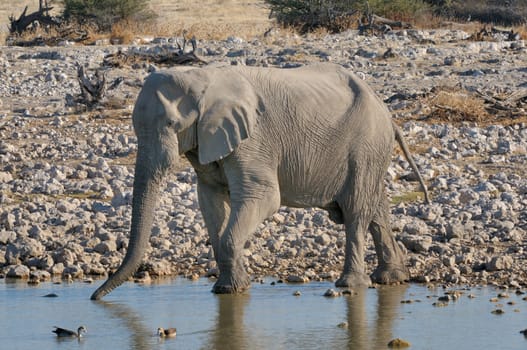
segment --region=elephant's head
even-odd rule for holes
[[[160,185],[166,172],[178,161],[179,155],[191,150],[197,150],[200,164],[207,164],[221,159],[229,155],[243,140],[249,138],[256,122],[259,107],[258,98],[251,85],[243,76],[228,69],[219,69],[198,69],[153,73],[147,79],[139,95],[133,111],[133,123],[138,142],[133,191],[132,216],[129,246],[122,264],[112,276],[92,294],[91,299],[99,299],[113,290],[133,275],[140,264],[149,241],[155,208]]]

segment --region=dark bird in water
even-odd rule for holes
[[[162,337],[175,337],[177,332],[176,328],[171,328],[165,329],[160,327],[157,331],[159,336]]]
[[[57,337],[75,337],[80,338],[82,337],[82,333],[87,333],[87,328],[84,326],[80,326],[77,330],[77,332],[55,326],[54,328],[55,328],[52,332],[56,333]]]
[[[519,332],[522,334],[527,338],[527,329],[525,329]]]

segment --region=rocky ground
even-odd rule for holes
[[[418,195],[418,186],[409,175],[412,171],[396,147],[387,177],[387,190],[392,200],[392,229],[408,252],[408,264],[414,281],[469,284],[498,284],[512,287],[527,286],[527,125],[521,99],[511,109],[489,104],[523,92],[527,83],[527,49],[522,41],[472,41],[464,30],[396,30],[381,36],[361,36],[355,30],[336,35],[298,37],[271,31],[265,38],[246,41],[234,37],[224,41],[199,41],[197,53],[210,64],[240,64],[264,66],[291,67],[321,61],[340,63],[367,81],[387,102],[402,129],[432,193],[433,203],[427,206]],[[106,68],[107,81],[114,84],[100,105],[90,110],[75,101],[80,92],[75,65],[84,65],[92,74],[106,55],[117,52],[166,53],[177,48],[173,39],[156,39],[146,45],[77,47],[65,43],[60,47],[0,48],[0,276],[44,280],[53,276],[79,278],[107,274],[119,265],[127,248],[134,156],[137,146],[130,119],[133,103],[145,76],[159,67],[149,63],[125,64],[118,68]],[[324,210],[284,208],[263,224],[246,245],[247,268],[255,278],[267,275],[298,281],[337,278],[343,263],[344,228],[331,222]],[[184,275],[195,276],[213,275],[217,271],[196,198],[195,173],[183,163],[181,170],[168,179],[157,209],[150,248],[142,266],[142,276]],[[377,262],[370,237],[366,257],[370,273]]]

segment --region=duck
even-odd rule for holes
[[[160,328],[157,329],[158,335],[161,337],[175,337],[177,332],[176,328],[169,328],[165,329],[160,327]]]
[[[54,326],[55,329],[51,331],[55,333],[56,333],[57,337],[75,337],[80,338],[82,337],[82,333],[87,333],[87,327],[83,326],[78,327],[77,332],[67,329],[62,328],[60,327]]]

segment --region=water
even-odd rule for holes
[[[518,331],[527,328],[527,301],[511,292],[508,299],[499,299],[505,314],[497,315],[490,313],[499,306],[488,301],[500,292],[491,288],[473,289],[446,307],[431,306],[444,291],[440,289],[431,290],[419,285],[412,285],[360,290],[354,297],[325,298],[321,295],[334,285],[328,282],[298,285],[282,284],[270,285],[271,280],[266,280],[264,284],[254,284],[248,294],[235,296],[210,294],[212,282],[201,280],[194,282],[179,278],[148,286],[126,283],[100,302],[89,301],[89,296],[102,281],[91,284],[77,283],[60,285],[45,283],[32,287],[23,282],[9,283],[0,279],[0,349],[7,349],[175,349],[385,349],[389,340],[397,337],[410,341],[413,349],[527,349],[527,339]],[[85,324],[89,332],[81,339],[59,339],[51,331],[55,325],[72,329]],[[160,339],[154,334],[158,327],[177,327],[178,333],[175,339]],[[58,298],[43,298],[47,293],[56,293]],[[348,328],[337,327],[341,322],[348,322]],[[298,289],[302,296],[292,296]],[[466,296],[471,293],[475,295],[473,300]],[[413,303],[400,303],[412,299]]]

